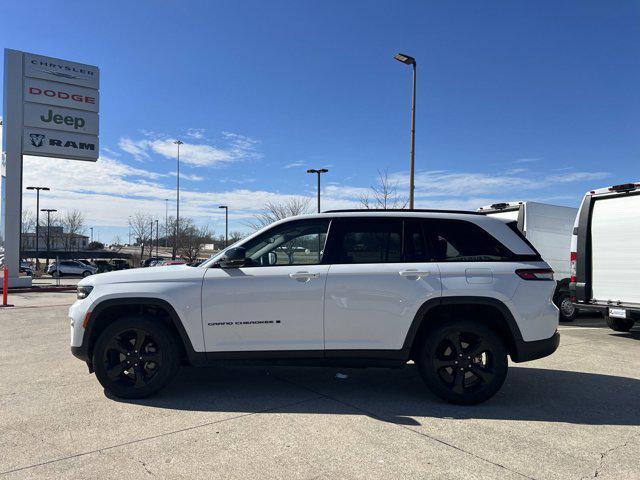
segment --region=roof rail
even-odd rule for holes
[[[478,212],[465,210],[432,209],[339,209],[337,210],[330,210],[322,212],[324,213],[344,213],[359,212],[363,213],[370,212],[396,212],[409,213],[413,212],[436,213],[469,214],[472,215],[484,215]]]

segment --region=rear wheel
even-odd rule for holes
[[[54,278],[58,278],[62,277],[62,273],[58,270],[54,270],[52,273],[52,275]]]
[[[142,398],[152,395],[164,387],[173,379],[179,368],[179,350],[175,341],[166,327],[162,324],[148,319],[131,317],[120,319],[107,327],[100,335],[96,343],[93,354],[93,364],[97,378],[104,388],[118,397],[127,398]]]
[[[87,277],[91,275],[92,274],[91,271],[90,271],[87,270],[82,273],[82,277]]]
[[[507,352],[503,343],[495,333],[484,325],[466,321],[452,321],[438,326],[429,333],[417,359],[418,368],[424,381],[434,394],[451,403],[467,405],[480,403],[490,398],[501,388],[507,373]]]
[[[613,330],[619,332],[628,332],[633,328],[635,321],[632,319],[613,318],[609,316],[606,316],[606,321],[609,327]]]
[[[565,322],[571,322],[575,319],[577,311],[575,305],[571,300],[570,296],[563,296],[558,303],[558,307],[560,311],[560,321]]]

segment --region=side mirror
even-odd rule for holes
[[[227,250],[218,262],[221,268],[236,268],[240,267],[244,265],[246,260],[246,252],[244,248],[241,247],[231,248],[232,249]]]

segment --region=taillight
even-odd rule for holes
[[[570,255],[570,281],[572,282],[576,282],[577,278],[577,271],[576,267],[577,257],[577,252],[571,252]]]
[[[517,269],[515,272],[519,277],[525,280],[553,280],[553,275],[554,273],[552,269]]]

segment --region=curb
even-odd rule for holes
[[[58,292],[75,291],[77,287],[75,286],[61,286],[59,287],[39,287],[17,288],[9,289],[8,291],[10,294],[40,292],[44,293],[49,292]]]

